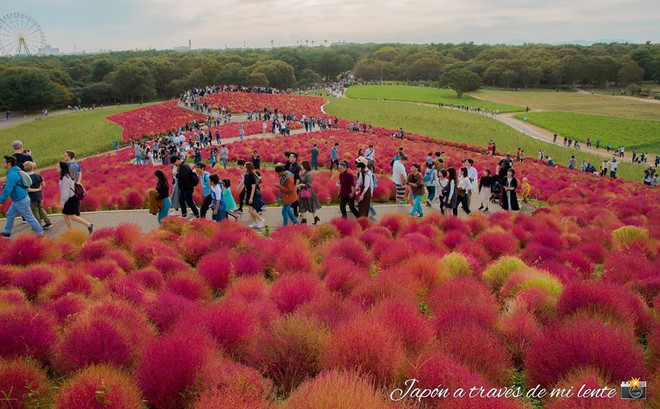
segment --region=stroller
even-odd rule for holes
[[[499,181],[496,180],[492,182],[491,189],[491,194],[489,198],[490,202],[493,203],[501,204],[501,194],[502,190]]]

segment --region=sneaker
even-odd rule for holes
[[[243,210],[241,209],[237,209],[235,212],[239,214],[242,214],[243,212]]]
[[[431,205],[430,201],[427,200],[426,202],[426,206],[428,207],[432,207],[432,203]]]
[[[88,231],[91,236],[92,232],[93,234],[94,224],[90,224],[89,228],[88,226]]]
[[[2,238],[6,239],[10,239],[10,234],[6,233],[3,232],[2,234]]]
[[[52,226],[52,223],[50,222],[47,223],[42,226],[42,228],[47,229]]]
[[[265,219],[260,219],[262,220],[258,223],[256,227],[260,229],[265,227]]]
[[[247,226],[250,228],[257,228],[258,224],[257,223],[253,223]]]

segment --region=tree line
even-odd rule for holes
[[[76,105],[141,102],[177,96],[185,90],[210,84],[235,84],[253,86],[268,86],[281,89],[299,88],[334,81],[343,73],[351,70],[357,79],[367,81],[437,81],[442,78],[441,84],[449,85],[449,78],[456,79],[456,72],[473,81],[496,87],[519,87],[626,86],[646,80],[660,82],[660,46],[648,42],[644,44],[595,44],[590,46],[530,44],[520,46],[498,45],[480,45],[472,43],[411,45],[407,44],[340,44],[328,46],[263,49],[203,50],[184,53],[171,51],[130,51],[82,55],[38,56],[0,59],[0,109],[31,110]]]

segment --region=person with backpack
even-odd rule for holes
[[[24,170],[24,163],[29,161],[33,161],[30,150],[25,150],[22,142],[17,140],[12,143],[12,146],[14,150],[14,154],[13,155],[16,159],[16,165],[22,170]]]
[[[211,206],[212,210],[212,220],[219,222],[227,218],[227,213],[226,206],[224,202],[224,198],[218,175],[214,174],[209,176],[210,190],[211,192],[212,202]]]
[[[92,235],[94,225],[80,217],[80,199],[76,193],[76,184],[73,177],[70,172],[70,166],[65,162],[59,162],[60,174],[60,179],[59,184],[61,197],[59,202],[63,205],[62,214],[68,229],[70,230],[73,228],[72,221],[75,221],[87,227],[89,234]]]
[[[202,219],[206,218],[207,211],[211,207],[212,201],[211,191],[210,174],[206,169],[206,164],[199,162],[195,164],[194,171],[198,177],[198,179],[201,183],[203,193],[204,197],[204,200],[200,209],[200,216]]]
[[[35,174],[36,166],[35,162],[27,161],[24,165],[25,172],[30,176],[32,183],[28,189],[28,194],[30,198],[31,204],[30,206],[33,214],[38,221],[43,224],[42,227],[46,229],[53,225],[52,224],[46,212],[43,207],[43,195],[42,190],[45,184],[40,174],[36,173]]]
[[[82,178],[82,170],[79,164],[75,160],[76,155],[74,151],[67,150],[64,155],[66,163],[69,168],[69,172],[71,176],[76,184],[81,184]]]
[[[179,194],[179,203],[181,207],[181,214],[183,218],[187,218],[187,207],[190,207],[195,217],[200,217],[199,211],[193,199],[193,189],[200,183],[196,173],[191,169],[189,165],[182,160],[180,156],[173,155],[170,159],[172,164],[176,165],[176,177]]]
[[[6,181],[0,196],[0,205],[8,198],[12,198],[12,203],[7,212],[7,216],[5,228],[2,236],[8,239],[12,232],[15,217],[20,214],[30,225],[34,231],[39,236],[43,236],[44,232],[41,225],[34,216],[30,208],[31,203],[28,194],[28,189],[32,184],[31,178],[16,165],[16,158],[13,156],[4,156],[3,161],[3,167],[6,172]]]
[[[424,190],[425,184],[423,179],[424,179],[420,171],[420,164],[414,163],[411,167],[411,172],[407,180],[407,184],[411,189],[411,193],[413,197],[413,206],[410,215],[412,216],[423,217],[423,213],[421,205],[421,201],[424,194]]]

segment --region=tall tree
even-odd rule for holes
[[[440,80],[441,85],[449,87],[457,93],[457,97],[461,98],[464,92],[472,91],[478,89],[481,85],[481,78],[473,72],[467,69],[456,69],[445,72],[441,75]]]

